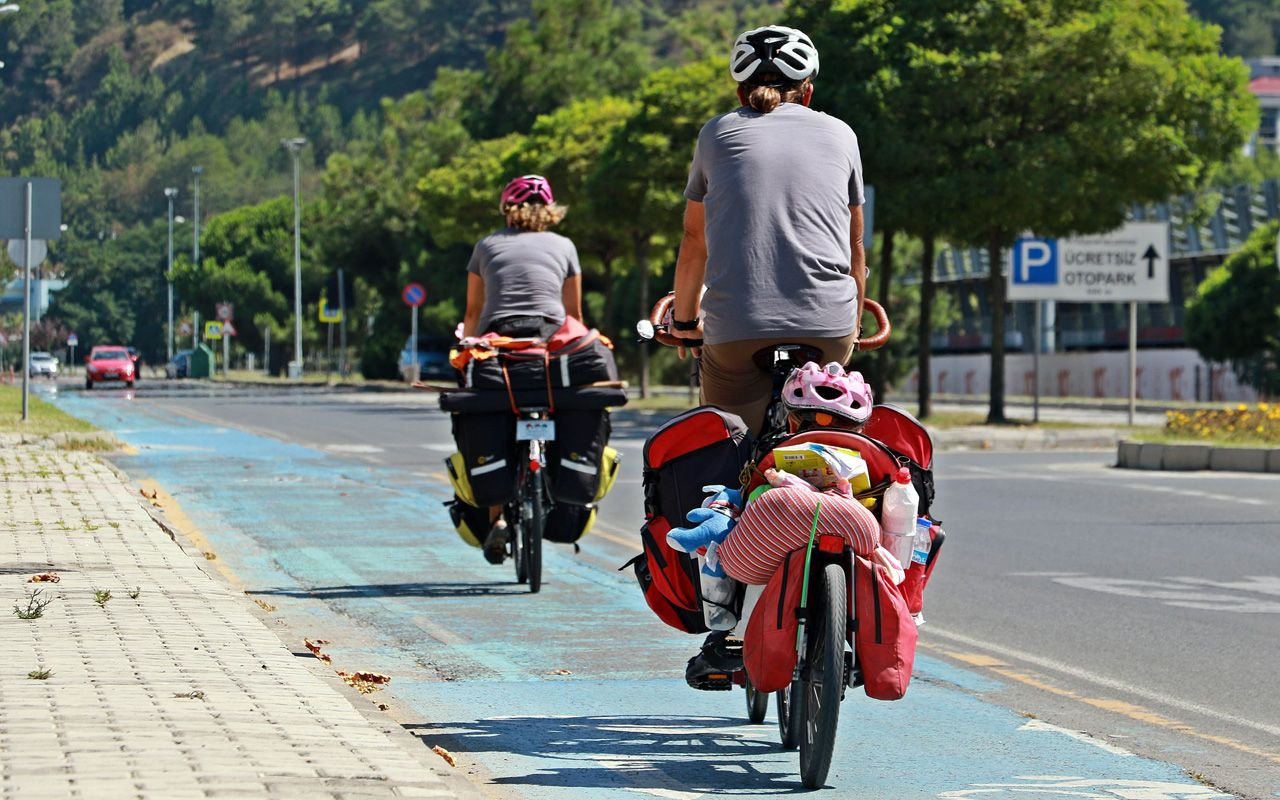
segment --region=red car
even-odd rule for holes
[[[92,389],[95,382],[112,381],[123,381],[128,387],[132,387],[137,376],[137,366],[136,359],[125,346],[110,346],[100,345],[94,347],[86,358],[85,389]]]

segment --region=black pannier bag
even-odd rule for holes
[[[544,531],[544,538],[548,541],[566,544],[572,544],[576,542],[591,529],[595,521],[596,509],[595,505],[581,505],[558,502],[551,509],[547,516]]]
[[[515,448],[515,415],[508,411],[452,415],[453,436],[460,454],[461,465],[471,492],[471,499],[477,507],[502,505],[514,498],[516,477]],[[452,460],[448,463],[451,470],[456,468]]]
[[[609,412],[605,410],[569,410],[557,409],[554,416],[556,438],[548,443],[547,458],[552,497],[559,503],[586,504],[596,501],[603,474],[602,463],[611,429]]]

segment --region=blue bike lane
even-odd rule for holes
[[[683,683],[683,666],[699,641],[664,628],[644,605],[631,577],[553,546],[545,556],[546,586],[535,596],[516,584],[510,566],[491,567],[454,535],[442,502],[450,497],[446,485],[233,428],[196,421],[140,400],[72,394],[58,398],[59,406],[114,433],[133,449],[111,458],[135,480],[152,479],[175,497],[225,567],[253,597],[275,606],[289,633],[327,639],[335,668],[390,674],[395,718],[425,741],[452,749],[467,774],[496,798],[777,797],[801,791],[796,754],[779,750],[773,704],[766,726],[746,723],[743,693],[696,693]],[[1025,717],[982,698],[1000,686],[982,676],[920,654],[909,696],[896,703],[873,702],[854,689],[844,703],[829,785],[842,797],[889,798],[1136,798],[1184,800],[1227,796],[1193,781],[1174,765],[1142,758],[1095,740]]]

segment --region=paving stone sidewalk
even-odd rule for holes
[[[10,438],[0,441],[0,796],[3,800],[153,798],[439,798],[475,795],[437,756],[415,741],[379,730],[341,691],[293,655],[251,609],[250,600],[210,574],[150,516],[138,491],[95,457],[45,445],[23,445]],[[36,588],[50,601],[39,618],[22,620],[14,612]],[[32,575],[56,572],[58,583],[29,583]]]

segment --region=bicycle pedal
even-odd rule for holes
[[[703,676],[695,681],[690,681],[689,684],[694,689],[705,691],[731,691],[734,687],[731,673],[711,673]]]

